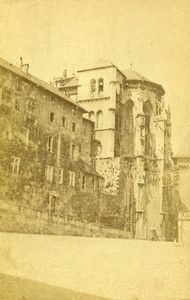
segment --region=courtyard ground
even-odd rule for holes
[[[158,300],[183,300],[190,299],[190,249],[180,247],[173,243],[165,242],[156,242],[136,240],[131,240],[58,236],[34,235],[7,233],[0,233],[0,282],[0,299],[28,300],[79,299],[99,299],[104,298],[109,299]],[[14,287],[18,286],[16,297],[11,296],[14,294]],[[38,297],[34,294],[31,290],[38,292]],[[11,293],[10,285],[12,287],[12,295]],[[11,275],[12,277],[4,275]]]

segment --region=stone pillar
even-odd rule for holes
[[[136,133],[135,150],[136,162],[138,173],[137,171],[136,178],[136,236],[134,237],[141,239],[145,239],[146,237],[146,224],[144,206],[145,198],[144,200],[145,194],[145,182],[144,161],[144,157],[145,135],[145,114],[141,111],[137,114],[136,119]],[[142,109],[142,105],[141,104],[140,109]]]
[[[178,242],[180,246],[189,247],[190,247],[190,211],[186,211],[188,212],[181,212],[179,213],[178,222]]]

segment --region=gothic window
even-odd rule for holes
[[[133,138],[133,104],[131,100],[129,100],[126,104],[126,131],[127,143],[126,148],[127,146],[127,153],[128,155],[133,154],[134,145]]]
[[[150,123],[150,119],[152,108],[150,101],[148,101],[144,103],[143,110],[145,114],[145,155],[147,158],[151,156],[152,149],[151,148],[151,140]]]
[[[93,78],[90,82],[91,93],[91,97],[94,97],[95,96],[96,86],[96,80],[94,79]]]
[[[98,96],[102,96],[103,95],[104,87],[104,81],[101,77],[98,81]]]
[[[103,126],[103,112],[99,110],[96,115],[96,122],[97,128],[102,128]]]
[[[156,115],[160,115],[161,113],[161,108],[160,103],[156,102]]]
[[[121,130],[121,116],[117,111],[115,114],[115,128],[119,133]]]

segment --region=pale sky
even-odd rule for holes
[[[165,102],[170,105],[172,116],[172,139],[174,154],[182,142],[190,126],[190,4],[190,0],[88,0],[0,0],[0,56],[12,63],[19,66],[19,57],[23,57],[24,63],[30,63],[30,73],[48,82],[56,76],[60,76],[66,68],[70,75],[73,71],[100,58],[110,60],[121,69],[129,68],[131,61],[133,65],[133,69],[150,79],[162,85],[166,91]]]

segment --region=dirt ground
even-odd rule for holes
[[[18,286],[18,293],[15,298],[4,298],[0,297],[0,299],[28,300],[55,299],[99,299],[98,296],[109,299],[138,300],[183,300],[190,299],[190,249],[180,247],[174,243],[164,242],[156,242],[136,240],[131,240],[58,236],[33,235],[6,233],[0,233],[0,273],[31,280],[27,282],[17,278],[6,277],[0,281],[0,290],[2,291],[4,285],[6,293],[10,292],[12,288]],[[36,293],[31,295],[26,293],[26,296],[20,292],[26,290]],[[22,299],[23,295],[28,298]]]
[[[100,297],[77,292],[66,289],[37,282],[11,276],[2,274],[0,274],[0,299],[3,300],[60,300],[88,300],[107,300],[104,298]]]

